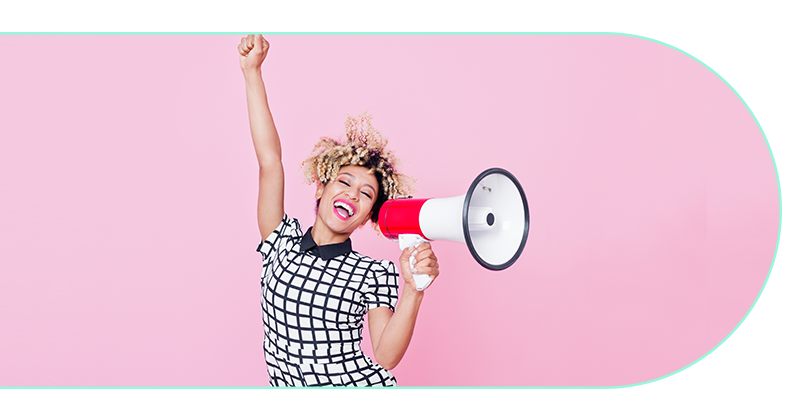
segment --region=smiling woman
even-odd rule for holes
[[[284,177],[279,137],[269,109],[261,69],[270,44],[261,37],[252,35],[242,39],[239,47],[241,67],[245,78],[250,127],[260,169],[258,220],[262,241],[257,249],[263,255],[262,296],[264,331],[264,348],[271,386],[396,386],[395,377],[388,371],[398,365],[410,342],[424,291],[416,291],[412,271],[435,279],[439,273],[437,260],[428,242],[402,252],[401,272],[405,287],[399,300],[396,268],[391,262],[375,260],[351,250],[351,234],[370,220],[376,222],[380,206],[390,197],[411,192],[408,179],[396,171],[394,154],[387,150],[387,141],[373,128],[367,115],[347,118],[345,142],[326,137],[316,144],[310,157],[302,163],[307,182],[316,184],[317,214],[313,226],[303,233],[299,221],[291,218],[284,212]],[[370,321],[370,335],[376,363],[361,351],[363,320],[366,313]],[[413,255],[415,262],[414,270],[406,261]]]
[[[372,174],[370,169],[357,166],[348,166],[341,169],[335,179],[325,185],[319,184],[316,194],[317,204],[316,225],[319,221],[329,228],[313,228],[313,238],[318,242],[334,242],[346,240],[355,229],[364,225],[373,217],[372,207],[374,203],[380,201],[376,198],[378,186],[377,178]],[[319,210],[322,199],[325,204],[324,211]]]

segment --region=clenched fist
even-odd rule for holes
[[[243,71],[256,69],[256,70],[260,69],[269,49],[269,43],[260,35],[249,35],[243,38],[238,46],[238,51],[240,55],[240,64]]]
[[[403,250],[400,256],[399,263],[403,280],[415,289],[416,283],[412,274],[421,274],[428,275],[433,282],[439,276],[439,268],[438,261],[429,242],[425,242],[413,248],[407,248]],[[412,261],[414,268],[409,267]]]

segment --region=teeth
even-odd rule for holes
[[[335,207],[339,207],[344,209],[348,212],[349,216],[353,216],[354,215],[354,211],[350,206],[345,203],[340,201],[337,201],[334,203]]]

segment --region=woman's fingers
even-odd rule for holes
[[[409,263],[409,258],[411,257],[413,252],[416,249],[412,247],[404,248],[400,256],[400,262],[407,260]]]
[[[431,260],[427,259],[428,260],[423,260],[416,263],[415,268],[415,273],[419,274],[423,274],[436,275],[439,273],[439,265],[435,262]]]
[[[245,38],[242,38],[240,43],[238,46],[238,51],[242,56],[246,56],[250,50],[251,49],[248,45],[247,37],[243,37]]]
[[[244,70],[258,69],[264,61],[270,44],[260,35],[249,35],[242,38],[238,47],[238,51],[240,55],[240,67]]]
[[[260,35],[252,35],[250,39],[250,46],[254,49],[261,53],[262,52],[267,52],[269,48],[269,43]]]
[[[244,56],[248,54],[251,50],[255,49],[260,52],[267,51],[269,47],[269,43],[260,35],[248,35],[247,37],[243,37],[238,47],[240,54]]]
[[[427,243],[425,247],[423,243],[416,249],[417,253],[415,257],[415,273],[420,274],[427,274],[434,280],[439,274],[439,266],[437,260],[437,258],[431,248],[431,244]]]
[[[417,246],[403,249],[399,259],[403,275],[406,275],[405,279],[412,279],[412,277],[406,274],[408,270],[413,274],[418,274],[429,275],[433,281],[439,276],[439,268],[438,261],[431,247],[430,243],[426,242]],[[412,268],[409,267],[412,263]]]

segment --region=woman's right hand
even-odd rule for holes
[[[266,56],[269,49],[269,43],[260,35],[249,35],[242,39],[238,47],[238,51],[240,55],[240,63],[242,71],[253,70],[259,70]]]

